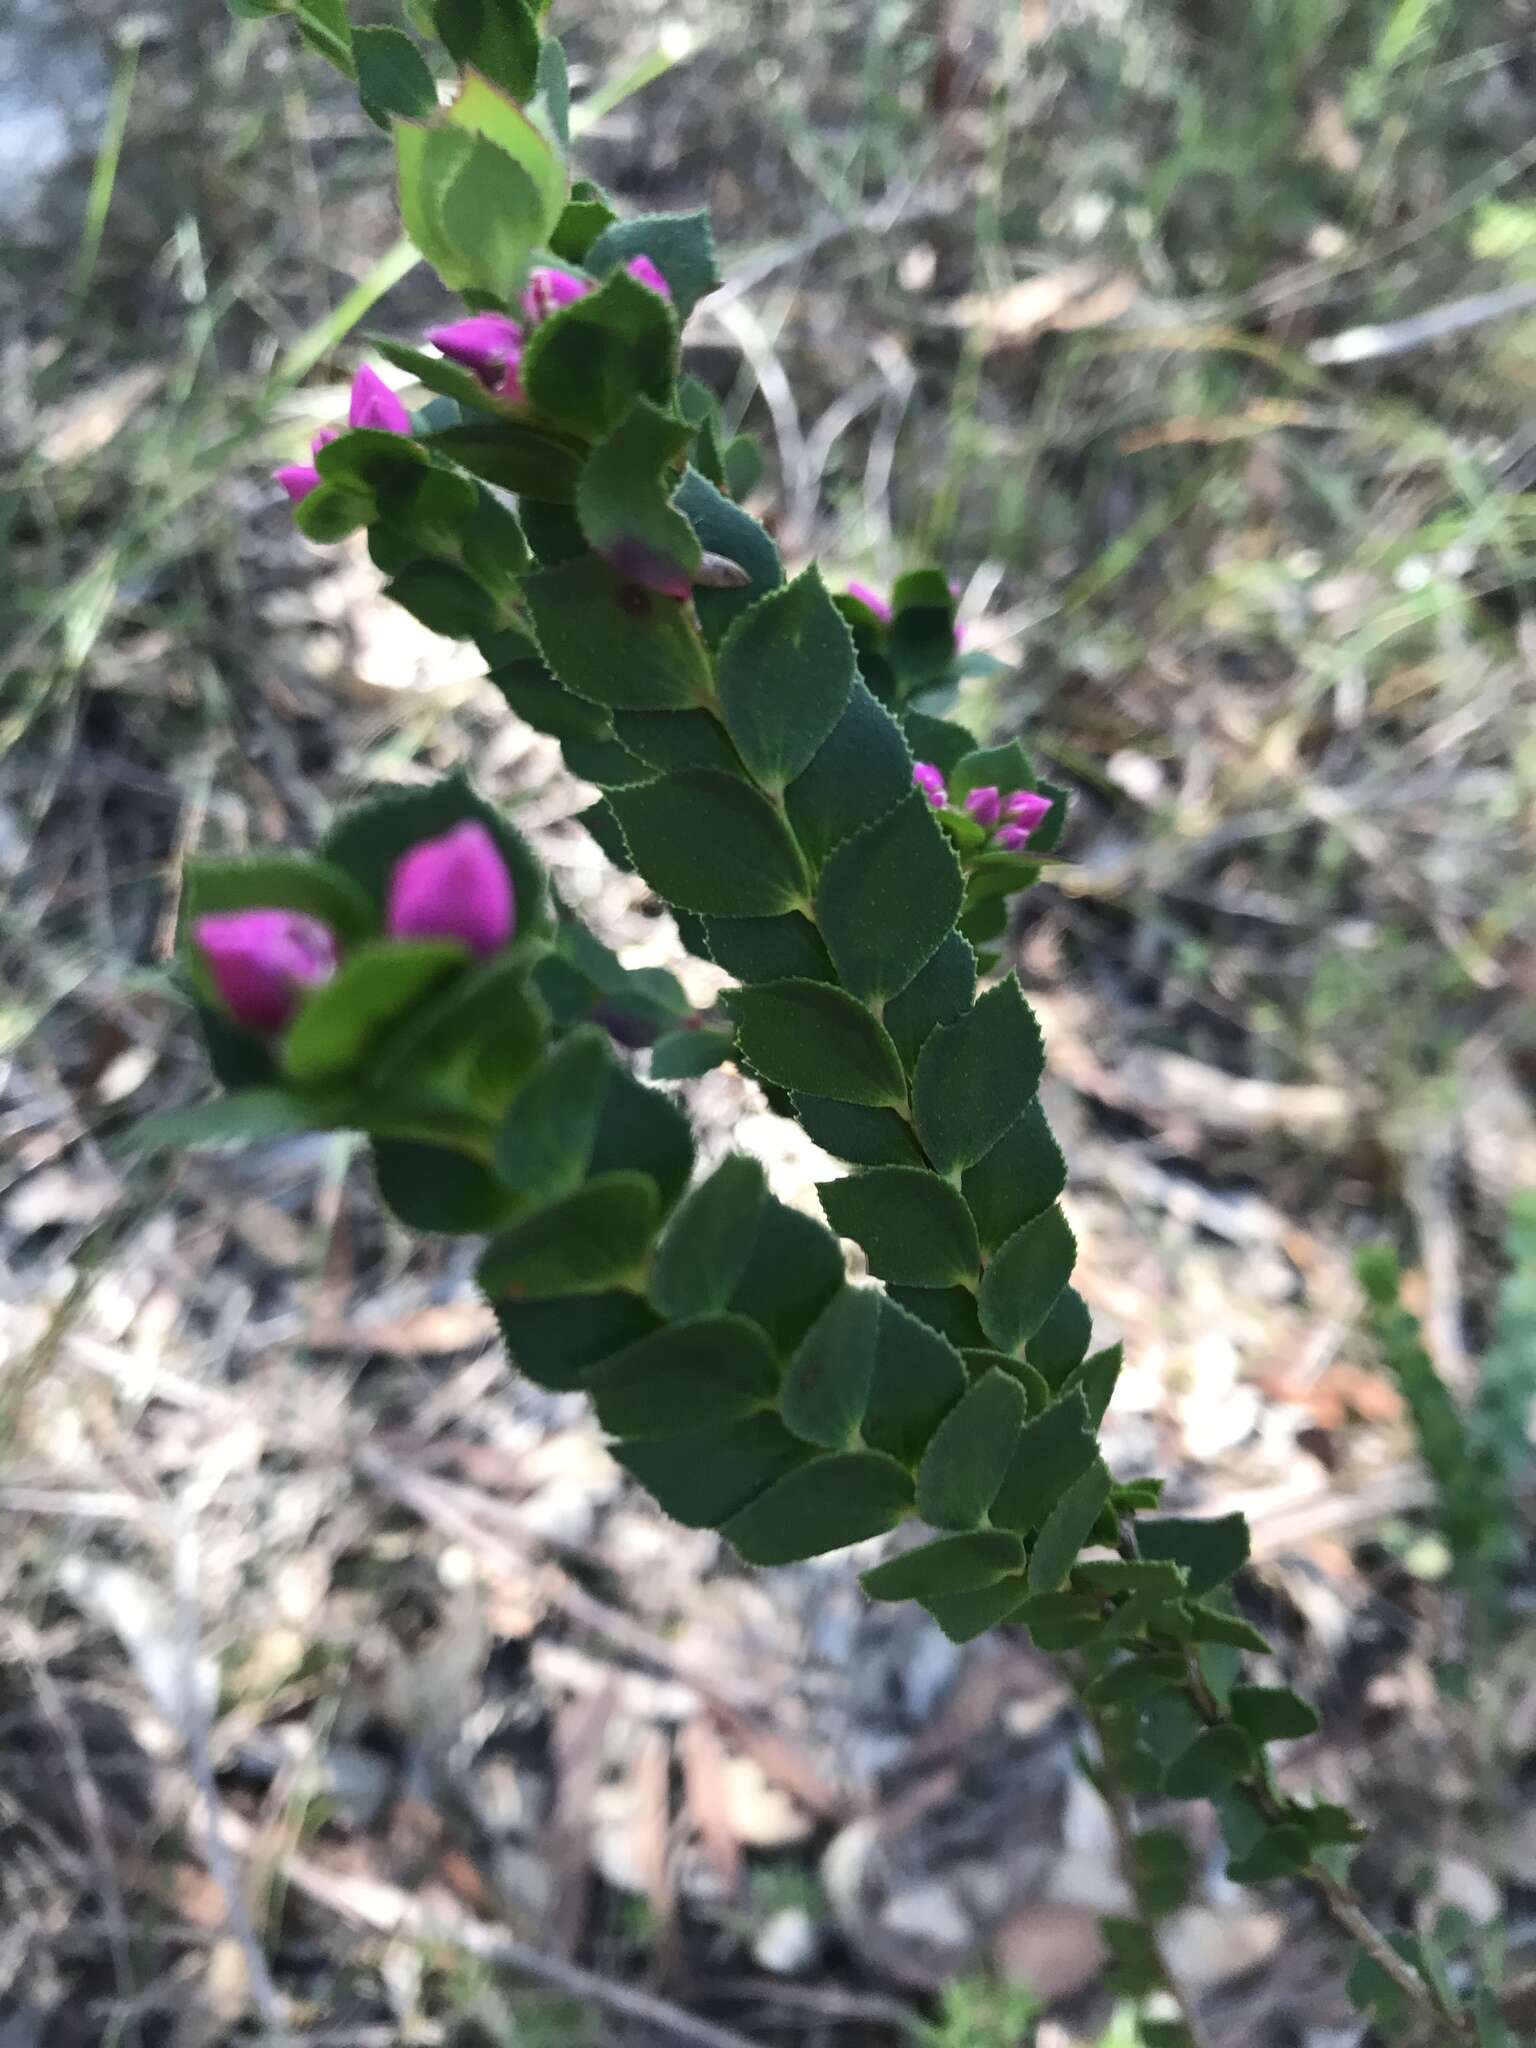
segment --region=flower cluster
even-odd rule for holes
[[[335,933],[319,919],[292,909],[261,907],[199,917],[192,933],[223,1004],[233,1021],[259,1036],[270,1037],[286,1029],[309,992],[329,981],[337,971],[342,951]],[[385,932],[396,940],[443,939],[458,941],[475,957],[492,955],[509,942],[517,925],[513,883],[502,855],[486,826],[471,820],[409,849],[394,865],[387,895]]]
[[[352,385],[347,424],[350,429],[365,429],[405,435],[411,433],[410,419],[404,404],[373,369],[366,365],[358,369]],[[272,475],[293,503],[299,503],[322,483],[320,471],[311,463],[280,466]],[[339,435],[340,428],[324,428],[311,442],[312,457]]]
[[[1023,851],[1052,808],[1052,799],[1037,792],[1018,789],[1004,795],[995,784],[972,788],[963,799],[963,813],[990,835],[993,844],[1004,851]],[[916,762],[913,769],[913,781],[935,810],[949,808],[949,793],[943,772],[933,763]]]
[[[531,272],[522,299],[523,322],[501,312],[481,312],[427,330],[427,338],[444,356],[472,372],[492,394],[510,403],[524,402],[519,370],[528,329],[578,301],[596,288],[592,280],[567,270],[542,265]],[[665,278],[650,259],[642,255],[631,259],[625,267],[629,275],[666,299],[672,297]]]

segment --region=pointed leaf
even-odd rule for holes
[[[720,647],[717,662],[718,689],[723,718],[741,757],[761,785],[776,794],[804,770],[842,717],[855,676],[853,640],[828,594],[814,566],[791,583],[767,595],[734,623]]]
[[[971,1007],[976,985],[976,958],[970,946],[958,932],[951,932],[907,988],[886,1007],[884,1019],[908,1072],[913,1072],[923,1046],[936,1028],[963,1016]]]
[[[720,283],[709,216],[702,212],[652,215],[611,222],[591,245],[585,256],[585,266],[600,278],[640,255],[648,256],[666,280],[680,320],[685,320],[699,299],[718,287]]]
[[[914,1117],[919,1138],[936,1169],[947,1174],[981,1160],[1024,1113],[1035,1096],[1045,1059],[1039,1027],[1013,974],[981,995],[966,1015],[933,1031],[925,1044],[917,1064],[913,1090]]]
[[[795,979],[728,991],[724,1005],[736,1021],[740,1050],[760,1075],[782,1087],[868,1106],[906,1106],[906,1082],[891,1038],[868,1009],[840,989],[817,981]]]
[[[817,1220],[770,1197],[765,1207],[750,1258],[729,1303],[728,1308],[761,1324],[780,1355],[791,1354],[828,1302],[844,1283],[844,1261],[836,1238]]]
[[[984,1251],[993,1252],[1026,1223],[1048,1210],[1064,1189],[1068,1177],[1065,1159],[1037,1099],[998,1141],[962,1178],[962,1192],[975,1217]]]
[[[881,1303],[873,1370],[863,1422],[864,1441],[910,1467],[917,1466],[937,1427],[965,1396],[969,1388],[964,1367],[953,1345],[886,1295]]]
[[[1235,1726],[1225,1724],[1205,1729],[1169,1764],[1164,1777],[1164,1792],[1172,1798],[1210,1797],[1249,1775],[1254,1765],[1254,1754],[1248,1738]]]
[[[1137,1522],[1138,1545],[1144,1557],[1165,1558],[1183,1566],[1189,1571],[1189,1593],[1197,1599],[1234,1575],[1247,1561],[1249,1553],[1249,1530],[1245,1518],[1239,1513],[1203,1520],[1162,1516]]]
[[[537,76],[540,40],[536,17],[524,0],[434,0],[433,15],[438,35],[457,64],[477,70],[520,102],[532,97]]]
[[[520,367],[521,380],[532,406],[549,421],[574,433],[596,439],[612,432],[637,399],[645,398],[664,408],[669,407],[677,366],[677,329],[671,308],[656,292],[619,270],[595,291],[540,322],[526,343]]]
[[[923,1165],[923,1156],[909,1122],[894,1110],[860,1105],[802,1093],[794,1096],[794,1114],[809,1138],[836,1158],[859,1166]]]
[[[1299,1826],[1286,1824],[1267,1830],[1245,1855],[1229,1862],[1226,1875],[1236,1884],[1255,1885],[1300,1875],[1311,1862],[1311,1849],[1306,1835]]]
[[[588,545],[620,576],[673,599],[687,600],[700,562],[700,547],[686,518],[671,504],[671,495],[680,476],[679,459],[693,437],[690,428],[641,397],[587,460],[576,490],[577,513]]]
[[[707,661],[698,636],[678,602],[623,578],[595,555],[583,555],[525,578],[523,587],[544,657],[552,673],[578,696],[613,709],[676,710],[702,702],[710,687]]]
[[[689,1528],[719,1528],[808,1458],[808,1449],[790,1436],[776,1416],[760,1413],[737,1421],[652,1442],[622,1442],[612,1447],[616,1460],[653,1494],[661,1507],[674,1520]]]
[[[751,1255],[767,1194],[762,1167],[747,1155],[732,1154],[685,1196],[673,1216],[654,1258],[647,1292],[654,1308],[671,1319],[723,1310],[730,1298]]]
[[[799,852],[776,809],[739,777],[692,769],[613,794],[608,798],[639,872],[663,900],[689,911],[726,918],[780,915],[804,903],[805,878]]]
[[[204,1146],[237,1145],[329,1127],[332,1111],[317,1098],[278,1088],[254,1088],[216,1096],[208,1101],[146,1118],[132,1132],[133,1147],[140,1151],[176,1150]]]
[[[1041,1324],[1027,1341],[1025,1357],[1054,1388],[1065,1384],[1085,1362],[1092,1336],[1092,1315],[1086,1303],[1073,1287],[1064,1287]],[[1097,1410],[1101,1419],[1118,1375],[1118,1361],[1113,1361],[1113,1369],[1106,1365],[1096,1368],[1090,1407],[1102,1389],[1102,1401]]]
[[[352,38],[360,96],[372,107],[388,114],[419,118],[434,111],[438,102],[433,76],[415,45],[402,31],[386,26],[359,27],[354,30]]]
[[[940,1288],[975,1280],[979,1258],[972,1219],[959,1195],[949,1184],[921,1168],[889,1167],[869,1169],[839,1181],[819,1183],[817,1190],[832,1228],[863,1246],[872,1273],[879,1278],[908,1286]]]
[[[1025,1403],[1017,1382],[1004,1373],[992,1372],[972,1387],[938,1425],[918,1470],[918,1505],[923,1518],[938,1528],[973,1530],[985,1520],[1006,1471],[1023,1424]]]
[[[587,1174],[614,1067],[611,1043],[600,1029],[586,1025],[572,1032],[531,1076],[510,1105],[496,1139],[496,1169],[507,1187],[542,1202],[573,1191]]]
[[[1096,1437],[1080,1392],[1073,1391],[1026,1425],[992,1507],[993,1520],[999,1525],[1026,1535],[1040,1525],[1069,1486],[1092,1464],[1097,1450]]]
[[[915,789],[886,816],[837,847],[824,864],[816,894],[817,921],[843,982],[856,996],[882,1002],[899,994],[937,950],[954,924],[963,892],[959,863],[925,799]]]
[[[762,1566],[793,1562],[843,1548],[888,1531],[911,1510],[912,1480],[899,1465],[877,1453],[862,1450],[818,1458],[776,1482],[767,1492],[727,1522],[721,1532],[746,1562]]]
[[[1320,1720],[1316,1710],[1292,1689],[1246,1685],[1233,1686],[1229,1702],[1229,1710],[1234,1721],[1259,1743],[1300,1739],[1318,1731]]]
[[[737,588],[708,589],[701,586],[695,592],[695,608],[709,646],[717,646],[732,623],[762,595],[784,581],[777,549],[761,525],[726,497],[695,469],[690,469],[677,495],[676,503],[693,526],[703,549],[721,556],[746,572],[747,583]]]
[[[1090,1706],[1106,1708],[1141,1704],[1160,1691],[1181,1689],[1188,1681],[1184,1658],[1175,1652],[1127,1657],[1101,1673],[1087,1687],[1083,1696]]]
[[[376,1138],[370,1149],[379,1196],[400,1222],[413,1230],[447,1234],[479,1235],[497,1228],[515,1204],[513,1199],[483,1163],[460,1152],[428,1143]]]
[[[893,1300],[960,1350],[983,1345],[985,1340],[976,1315],[976,1297],[973,1291],[962,1285],[946,1287],[906,1286],[888,1285],[887,1292]]]
[[[577,1192],[524,1219],[490,1245],[481,1268],[481,1283],[494,1298],[546,1299],[594,1292],[633,1281],[649,1252],[659,1210],[654,1182],[640,1173],[618,1172],[599,1175]]]
[[[707,921],[706,934],[709,956],[728,973],[747,984],[798,979],[835,983],[835,971],[815,927],[802,913],[794,912],[769,918],[712,918]]]
[[[962,1646],[1002,1623],[1014,1621],[1025,1597],[1023,1575],[1009,1575],[990,1586],[954,1593],[935,1594],[924,1597],[920,1603],[931,1616],[949,1641]]]
[[[723,1314],[674,1322],[603,1361],[587,1378],[601,1425],[613,1436],[636,1441],[662,1438],[742,1418],[770,1406],[779,1382],[773,1354],[761,1330],[743,1318]]]
[[[978,1310],[989,1339],[1000,1349],[1011,1352],[1019,1347],[1040,1327],[1069,1278],[1076,1256],[1076,1242],[1059,1208],[1053,1208],[1016,1232],[997,1250],[982,1280]]]
[[[788,818],[810,861],[818,867],[837,844],[892,811],[912,790],[912,763],[899,727],[862,682],[854,681],[838,720],[821,746],[784,793]]]
[[[911,1549],[862,1574],[859,1582],[869,1599],[884,1602],[977,1591],[1023,1569],[1024,1551],[1019,1539],[1001,1532],[988,1531],[948,1536]]]
[[[1109,1497],[1111,1479],[1101,1459],[1096,1458],[1062,1495],[1043,1524],[1031,1555],[1029,1581],[1030,1593],[1045,1593],[1060,1589],[1079,1551],[1091,1536],[1100,1511]]]
[[[637,1296],[622,1291],[526,1302],[504,1297],[491,1302],[513,1367],[535,1383],[552,1391],[566,1391],[583,1385],[590,1368],[649,1333],[657,1326],[655,1317]]]
[[[291,1079],[309,1085],[334,1078],[353,1070],[372,1046],[384,1038],[389,1026],[448,976],[464,966],[468,957],[464,946],[452,941],[371,940],[353,948],[331,980],[307,997],[282,1046],[282,1065]]]

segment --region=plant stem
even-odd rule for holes
[[[1136,1894],[1135,1877],[1136,1822],[1133,1802],[1117,1766],[1100,1714],[1084,1697],[1082,1675],[1065,1659],[1061,1659],[1080,1706],[1093,1730],[1099,1752],[1095,1782],[1110,1814],[1123,1875],[1135,1907],[1135,1916],[1144,1926],[1166,1993],[1173,2001],[1192,2048],[1211,2048],[1196,2006],[1169,1962],[1156,1923],[1143,1912]]]

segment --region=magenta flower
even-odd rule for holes
[[[948,801],[947,789],[943,773],[932,763],[916,762],[913,768],[913,784],[920,790],[935,809],[942,809]]]
[[[410,418],[403,403],[372,368],[363,364],[356,373],[351,390],[348,418],[348,426],[409,435]],[[286,465],[273,472],[273,476],[295,505],[306,497],[323,481],[317,468],[312,463]],[[324,428],[311,441],[312,457],[337,437],[340,429]]]
[[[490,312],[472,315],[428,330],[426,337],[445,357],[472,371],[493,394],[519,404],[524,399],[519,374],[524,335],[522,326],[506,314]]]
[[[853,581],[848,584],[846,594],[862,604],[883,622],[889,623],[893,616],[892,608],[887,599],[861,582]]]
[[[1033,834],[1053,807],[1053,800],[1036,792],[1017,790],[1008,795],[1003,808],[1009,820],[1024,829],[1026,835]]]
[[[281,1031],[291,1019],[305,990],[328,981],[335,972],[338,952],[333,934],[323,923],[303,913],[278,908],[256,908],[198,918],[193,936],[207,963],[220,998],[234,1021],[248,1030],[267,1037]]]
[[[531,271],[522,301],[523,310],[529,322],[535,324],[589,294],[594,287],[588,280],[568,271],[548,266],[540,266]]]
[[[359,367],[354,378],[349,405],[348,424],[355,429],[367,429],[408,435],[411,429],[408,412],[397,395],[371,367],[365,364]]]
[[[997,825],[1001,814],[1001,800],[999,788],[993,784],[976,788],[968,793],[964,801],[966,811],[976,822],[989,829]]]
[[[472,819],[409,849],[395,864],[389,890],[386,929],[395,938],[442,938],[460,940],[479,956],[491,955],[508,942],[515,928],[515,898],[512,880],[497,844],[484,825]]]
[[[625,269],[629,275],[670,302],[672,295],[666,278],[652,260],[644,255],[639,255],[626,262]]]

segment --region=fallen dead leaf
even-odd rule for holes
[[[950,322],[976,335],[988,351],[1023,347],[1049,331],[1067,332],[1111,323],[1121,318],[1137,300],[1138,284],[1129,272],[1110,272],[1094,261],[1081,261],[1024,279],[999,292],[963,296],[949,309]]]
[[[993,1941],[993,1963],[1001,1976],[1028,1987],[1048,2002],[1071,1998],[1091,1986],[1105,1967],[1107,1956],[1096,1914],[1082,1907],[1034,1902],[1013,1914],[999,1927]]]

